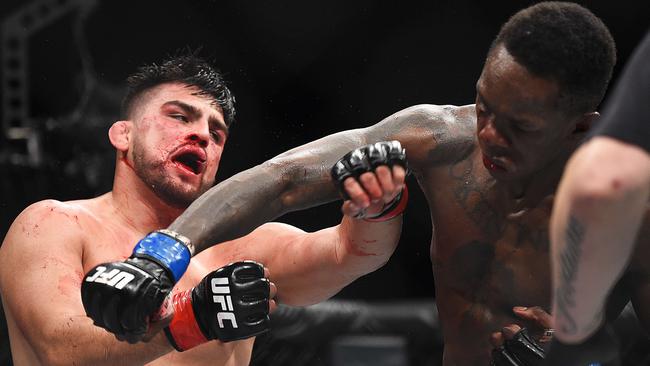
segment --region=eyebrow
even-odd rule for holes
[[[490,103],[488,103],[479,90],[478,84],[477,83],[476,92],[478,101],[485,105],[489,110],[494,111],[494,109]]]
[[[505,115],[505,117],[509,120],[518,124],[523,125],[527,127],[537,128],[539,127],[536,122],[527,119],[515,118],[509,115]],[[485,105],[489,110],[494,111],[494,108],[488,103],[480,92],[478,86],[478,84],[476,90],[477,96],[479,101]]]
[[[194,106],[178,100],[173,100],[167,102],[162,105],[163,107],[171,105],[177,107],[181,109],[186,113],[191,116],[192,119],[199,119],[203,114],[200,109],[199,109]],[[222,121],[218,119],[211,115],[208,118],[208,122],[211,127],[215,126],[219,129],[224,131],[227,136],[229,133],[229,129],[227,125]]]

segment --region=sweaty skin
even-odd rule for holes
[[[338,133],[296,148],[219,184],[198,199],[169,227],[189,237],[200,251],[214,243],[245,233],[260,223],[290,211],[312,206],[335,199],[336,193],[328,182],[328,168],[342,154],[355,147],[382,140],[399,140],[407,152],[409,165],[426,197],[433,226],[431,253],[437,301],[445,344],[444,365],[487,365],[490,358],[490,335],[508,324],[529,325],[512,311],[514,306],[540,306],[549,312],[550,298],[549,239],[548,232],[554,192],[567,159],[581,141],[597,113],[589,113],[569,118],[555,109],[558,90],[556,83],[533,76],[499,45],[488,59],[477,85],[477,105],[451,106],[418,105],[401,111],[370,127]],[[648,260],[644,263],[633,263],[610,298],[610,312],[614,317],[631,296],[637,311],[643,313],[649,310]],[[647,251],[648,243],[639,246]],[[238,225],[227,225],[234,220]]]
[[[175,352],[161,331],[148,343],[129,344],[117,341],[113,335],[94,325],[83,309],[80,288],[84,273],[100,263],[123,260],[131,255],[134,243],[151,231],[168,226],[182,211],[183,202],[189,202],[213,184],[226,136],[222,113],[209,98],[197,95],[198,89],[177,82],[158,85],[148,93],[142,106],[130,121],[117,121],[108,134],[118,152],[113,190],[97,198],[65,202],[50,200],[38,202],[25,209],[14,221],[0,249],[0,287],[7,321],[14,364],[18,366],[48,364],[134,365],[148,363],[158,365],[249,365],[254,339],[225,343],[211,341],[182,353]],[[329,298],[355,279],[380,267],[388,260],[396,247],[401,229],[401,216],[385,222],[372,223],[351,218],[359,209],[350,209],[351,200],[345,202],[346,214],[339,225],[310,233],[279,223],[265,224],[244,237],[211,248],[192,258],[187,271],[173,291],[191,289],[208,273],[229,263],[240,260],[256,260],[269,269],[271,282],[283,287],[277,291],[277,298],[289,305],[309,305]],[[369,212],[376,213],[396,196],[403,186],[405,172],[400,168],[378,167],[375,173],[365,173],[358,183],[352,179],[345,182],[353,201],[360,205],[371,197],[378,202],[364,206]],[[184,164],[178,153],[189,151],[206,158],[202,165]],[[189,114],[182,104],[191,106],[202,113]],[[363,187],[370,195],[355,193]]]

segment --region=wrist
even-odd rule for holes
[[[169,342],[177,351],[181,352],[190,349],[206,342],[209,340],[204,334],[197,323],[192,303],[192,290],[189,290],[177,293],[172,296],[172,304],[174,308],[174,315],[169,325],[164,330]]]
[[[171,274],[175,283],[181,278],[188,266],[193,253],[193,247],[187,238],[179,234],[169,230],[158,230],[148,234],[135,245],[132,256],[139,257],[148,257],[153,259],[164,266]]]
[[[380,222],[387,221],[396,217],[402,214],[406,208],[408,201],[408,189],[405,184],[403,190],[396,196],[394,200],[389,203],[385,205],[381,212],[376,215],[372,217],[368,217],[364,218],[364,221],[373,222]]]

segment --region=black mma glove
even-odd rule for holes
[[[343,182],[349,177],[358,177],[366,172],[373,171],[380,165],[386,165],[390,167],[394,165],[399,165],[407,169],[406,154],[399,141],[384,141],[371,144],[353,150],[342,157],[331,169],[331,174],[332,178],[339,186],[339,188],[345,199],[349,199],[343,187]]]
[[[535,366],[542,365],[545,357],[545,350],[531,337],[530,337],[526,328],[523,328],[515,334],[512,339],[507,339],[502,346],[492,350],[492,358],[490,364],[492,366]]]
[[[343,182],[349,177],[357,178],[364,173],[373,171],[379,166],[384,165],[391,167],[398,164],[408,171],[405,149],[402,148],[399,141],[385,141],[371,144],[362,147],[351,151],[342,157],[331,169],[331,175],[333,180],[337,183],[340,192],[345,200],[350,198],[344,189]],[[363,217],[370,221],[385,221],[400,214],[405,209],[408,198],[406,187],[401,193],[397,195],[393,201],[385,205],[383,211],[372,217]]]
[[[154,315],[188,266],[192,253],[191,246],[187,238],[167,230],[160,230],[149,234],[137,244],[131,257],[124,261],[100,264],[89,271],[83,280],[81,289],[83,305],[88,316],[93,319],[95,324],[115,334],[118,339],[134,343],[142,340],[148,330],[150,318]]]
[[[608,325],[602,327],[590,337],[582,343],[573,345],[564,344],[554,338],[550,344],[544,365],[557,365],[576,366],[589,365],[595,363],[611,365],[619,363],[619,347],[618,340],[614,332]]]
[[[174,316],[169,326],[165,328],[165,332],[171,344],[179,351],[184,351],[211,340],[217,339],[223,342],[243,339],[256,336],[269,330],[269,315],[270,283],[264,276],[264,269],[262,265],[252,261],[243,261],[230,264],[207,275],[194,289],[174,294],[172,298],[172,302],[174,309]]]

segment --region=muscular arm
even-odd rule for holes
[[[86,315],[81,302],[80,288],[84,270],[82,266],[83,248],[82,244],[83,230],[75,219],[74,213],[66,210],[63,204],[52,201],[44,201],[31,206],[18,216],[11,227],[0,250],[0,287],[2,291],[2,298],[10,327],[13,331],[12,344],[16,363],[32,364],[35,360],[25,359],[33,350],[40,363],[49,365],[68,364],[116,365],[121,364],[143,364],[173,350],[161,333],[149,343],[133,345],[117,341],[113,335],[93,325],[91,320]],[[17,343],[18,338],[23,338],[23,342]]]
[[[606,137],[597,137],[578,150],[567,166],[555,200],[555,206],[551,221],[551,231],[554,291],[554,309],[556,336],[563,342],[578,342],[589,336],[601,323],[606,297],[628,263],[650,192],[650,157],[643,149]]]
[[[211,248],[196,258],[207,267],[212,267],[211,262],[217,263],[244,258],[248,258],[265,263],[270,272],[270,278],[276,285],[278,290],[276,299],[281,303],[297,306],[309,305],[328,299],[354,280],[379,268],[387,262],[398,244],[402,220],[400,216],[385,222],[371,223],[345,216],[339,225],[311,233],[305,232],[292,226],[280,223],[269,223],[261,226],[245,237]]]
[[[170,229],[185,235],[195,244],[197,253],[211,245],[233,239],[249,232],[259,225],[288,212],[306,208],[334,200],[339,197],[329,175],[330,168],[339,158],[352,149],[371,143],[384,140],[399,140],[406,149],[410,168],[416,171],[438,157],[430,154],[440,138],[449,138],[450,132],[443,127],[456,118],[450,110],[458,109],[427,105],[422,105],[405,109],[368,128],[347,131],[328,136],[284,153],[260,165],[240,173],[212,188],[197,200],[171,225]]]
[[[270,277],[278,289],[277,300],[295,306],[314,304],[327,299],[335,294],[342,288],[359,277],[377,269],[387,262],[398,244],[402,221],[402,213],[408,201],[408,194],[404,187],[405,171],[401,165],[392,166],[380,165],[362,174],[357,178],[349,177],[342,182],[347,198],[342,207],[343,219],[339,225],[312,233],[308,233],[286,224],[274,223],[263,225],[248,235],[224,245],[213,247],[193,259],[208,267],[218,266],[223,261],[231,262],[245,258],[254,259],[265,264],[271,273]],[[358,215],[366,215],[374,219],[360,219]]]

